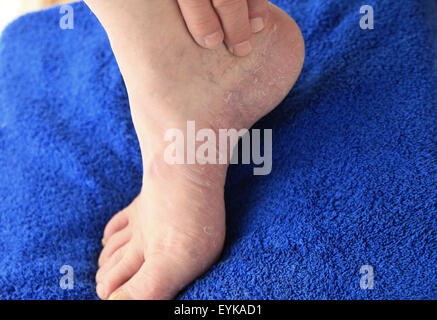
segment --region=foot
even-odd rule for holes
[[[227,166],[207,164],[168,165],[164,160],[164,150],[169,143],[164,141],[164,133],[171,128],[178,128],[185,131],[187,120],[194,120],[197,128],[228,129],[250,128],[256,121],[276,107],[289,91],[300,73],[304,58],[304,44],[299,28],[289,16],[271,4],[267,28],[254,36],[254,49],[251,55],[241,58],[231,55],[224,45],[214,50],[202,49],[191,40],[175,0],[112,0],[87,0],[88,4],[103,24],[108,34],[128,91],[133,121],[138,135],[143,159],[143,186],[140,194],[131,205],[113,217],[104,231],[104,247],[99,260],[100,267],[96,276],[98,296],[103,299],[171,299],[183,288],[207,270],[217,259],[222,249],[225,233],[224,188]]]

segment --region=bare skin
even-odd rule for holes
[[[267,23],[268,19],[268,9],[269,5],[267,0],[177,0],[189,31],[196,42],[201,46],[207,48],[214,48],[221,44],[223,40],[226,44],[230,52],[238,56],[244,56],[249,54],[253,50],[252,32],[255,33],[262,31]]]
[[[132,117],[141,147],[144,173],[142,191],[132,204],[112,218],[104,231],[104,246],[99,261],[100,268],[96,276],[98,296],[102,299],[171,299],[184,287],[206,271],[217,259],[222,249],[225,236],[224,188],[227,165],[169,165],[164,160],[164,150],[168,143],[164,141],[164,133],[171,128],[178,128],[185,131],[187,120],[194,120],[197,128],[226,129],[248,128],[279,104],[297,80],[304,61],[304,44],[299,28],[291,18],[278,8],[270,4],[268,23],[264,29],[253,36],[254,50],[248,57],[237,57],[229,52],[224,44],[213,50],[202,48],[194,42],[185,24],[176,0],[86,0],[106,30],[128,90]]]

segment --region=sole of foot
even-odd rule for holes
[[[172,299],[182,289],[210,268],[220,255],[225,237],[225,221],[224,188],[227,165],[170,165],[164,161],[165,132],[172,127],[185,131],[187,121],[195,121],[197,128],[226,129],[248,128],[278,105],[292,88],[302,69],[305,53],[303,38],[297,24],[284,12],[271,4],[268,24],[264,30],[254,35],[254,50],[248,57],[234,57],[223,45],[215,50],[204,49],[195,44],[188,32],[175,0],[133,0],[128,2],[117,0],[105,3],[100,0],[86,0],[107,32],[128,91],[132,117],[139,140],[143,159],[143,186],[141,192],[131,205],[114,216],[104,230],[104,246],[99,259],[99,269],[96,276],[98,296],[102,299]],[[119,9],[113,10],[111,4]]]

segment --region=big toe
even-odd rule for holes
[[[171,299],[184,287],[198,275],[198,271],[192,268],[187,268],[185,264],[179,264],[165,257],[155,256],[147,259],[135,275],[122,286],[111,294],[109,300],[162,300]]]

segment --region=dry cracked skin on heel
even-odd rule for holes
[[[204,49],[195,44],[187,31],[175,1],[169,0],[134,1],[127,3],[114,0],[114,4],[120,3],[120,9],[110,13],[101,9],[90,0],[88,3],[107,31],[128,91],[133,120],[142,151],[144,176],[142,191],[130,206],[115,215],[107,225],[104,234],[104,248],[101,253],[96,278],[98,296],[102,299],[171,299],[183,288],[202,274],[216,261],[222,249],[225,235],[224,185],[226,176],[227,165],[169,165],[164,160],[164,134],[170,127],[185,130],[187,121],[195,121],[197,128],[228,129],[248,128],[278,105],[292,87],[300,74],[304,59],[304,43],[298,26],[286,13],[271,4],[268,26],[254,36],[254,51],[247,57],[239,58],[230,54],[224,45],[214,50]]]

